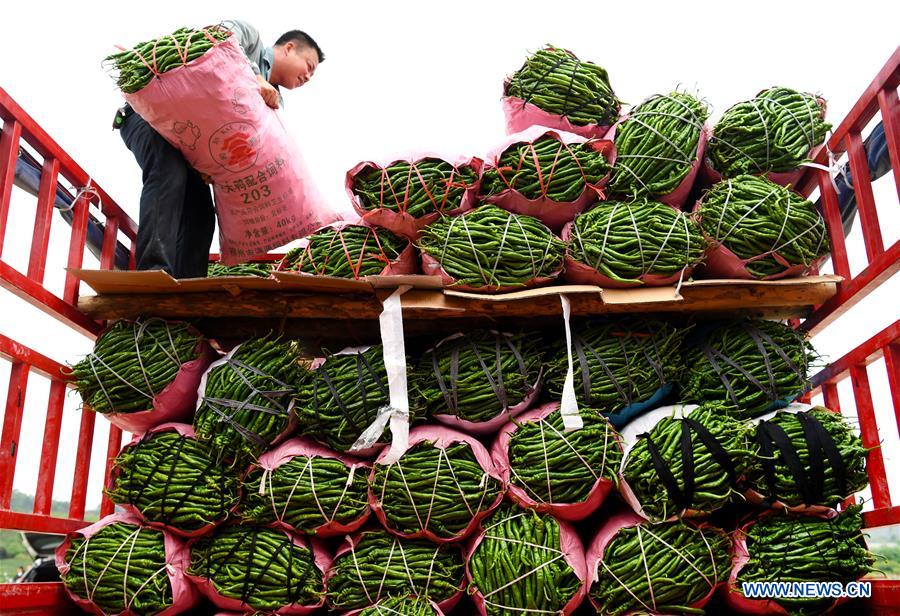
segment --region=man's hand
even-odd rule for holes
[[[274,109],[279,109],[279,98],[277,89],[260,75],[256,75],[259,87],[259,93],[268,106]]]

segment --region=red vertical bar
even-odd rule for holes
[[[6,509],[10,507],[13,482],[16,462],[19,446],[19,440],[29,369],[29,365],[21,362],[13,362],[11,368],[8,391],[6,401],[2,435],[0,439],[0,509]]]
[[[887,345],[884,349],[884,356],[886,369],[891,393],[895,416],[898,428],[898,432],[900,432],[900,343],[895,342]]]
[[[78,268],[82,267],[89,211],[89,195],[85,195],[77,199],[74,208],[74,212],[67,265],[70,268]],[[79,281],[72,274],[67,272],[65,282],[63,301],[75,306],[79,290]]]
[[[840,413],[841,411],[838,389],[836,383],[830,382],[822,383],[822,389],[824,401],[824,406],[833,411]]]
[[[84,515],[93,440],[93,436],[96,414],[85,406],[82,412],[77,452],[76,454],[72,494],[70,502],[69,517],[73,519],[83,519]]]
[[[868,375],[865,365],[858,364],[851,367],[849,372],[852,380],[863,446],[869,450],[867,454],[867,470],[873,498],[875,509],[891,507],[891,501],[883,456],[881,450],[881,442],[878,429],[871,394]]]
[[[878,101],[881,112],[884,131],[895,182],[895,186],[900,197],[900,118],[897,117],[900,113],[900,101],[899,103],[897,89],[883,90],[878,93]]]
[[[100,268],[110,270],[115,269],[117,244],[119,224],[118,218],[114,217],[106,218],[104,226],[104,232],[100,263]]]
[[[43,284],[52,219],[58,181],[59,161],[55,158],[49,158],[45,160],[42,168],[30,257],[27,274],[29,278],[40,284]]]
[[[41,456],[39,463],[38,480],[33,513],[45,515],[50,515],[52,503],[52,494],[55,480],[62,416],[67,388],[65,382],[53,379],[50,386],[48,405]]]
[[[2,254],[9,209],[17,159],[22,127],[20,123],[14,120],[4,121],[0,141],[0,256]]]
[[[835,274],[841,276],[846,280],[852,278],[847,254],[845,238],[842,225],[837,196],[833,186],[825,174],[819,174],[819,187],[822,198],[824,214],[831,246],[831,255]]]
[[[129,270],[136,270],[136,240],[133,240],[130,247],[129,260]]]
[[[871,182],[867,158],[859,131],[851,131],[848,136],[848,151],[854,189],[863,232],[864,242],[869,263],[876,259],[884,251],[883,242]]]
[[[110,425],[104,479],[104,487],[109,486],[110,474],[116,457],[120,451],[122,439],[122,430],[114,425]],[[100,516],[102,517],[107,515],[113,513],[115,505],[104,492],[101,499]]]

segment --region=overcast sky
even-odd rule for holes
[[[838,123],[897,46],[898,5],[880,2],[659,2],[396,2],[392,3],[306,2],[155,2],[149,3],[103,2],[18,2],[5,5],[0,43],[0,86],[7,90],[106,190],[131,216],[136,218],[141,172],[110,124],[121,97],[99,62],[119,44],[126,47],[186,25],[198,26],[234,17],[252,22],[270,45],[285,29],[302,28],[317,40],[327,57],[310,84],[285,95],[284,122],[297,141],[323,193],[336,205],[345,206],[344,172],[358,161],[420,150],[481,155],[503,137],[503,120],[499,102],[503,77],[520,66],[527,53],[551,42],[607,68],[614,91],[628,104],[679,87],[698,92],[713,106],[714,119],[731,105],[775,84],[823,94],[828,101],[828,120]],[[0,291],[0,331],[60,361],[75,361],[91,347],[87,341]],[[897,319],[896,282],[839,322],[838,326],[815,341],[821,351],[833,359]],[[15,488],[34,493],[47,393],[44,379],[30,379]],[[34,203],[16,192],[2,259],[26,269]],[[71,488],[71,468],[78,423],[77,400],[73,394],[67,407],[56,497],[67,499]],[[900,237],[896,191],[889,178],[875,185],[886,245]],[[55,217],[47,283],[60,292],[66,251],[66,227]],[[883,361],[871,368],[884,435],[895,445],[897,437],[884,377]],[[94,460],[100,465],[106,448],[106,423],[99,419]],[[851,240],[856,271],[865,265],[858,236]],[[100,470],[93,474],[89,506],[99,503]],[[4,400],[9,364],[0,360],[0,400]],[[846,411],[853,409],[847,382],[842,392]],[[900,472],[892,473],[892,488],[900,498]]]

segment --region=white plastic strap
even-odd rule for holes
[[[390,424],[392,439],[390,450],[381,462],[386,465],[395,463],[408,448],[409,430],[409,405],[405,345],[402,314],[401,295],[410,289],[410,285],[402,285],[383,301],[383,310],[379,318],[384,362],[388,380],[389,398],[389,406],[382,408],[373,422],[363,432],[351,448],[351,452],[370,447],[378,441],[386,427]]]
[[[560,406],[560,411],[563,421],[564,427],[567,432],[583,428],[583,421],[580,415],[574,385],[574,365],[572,351],[572,338],[570,322],[571,310],[569,299],[562,293],[560,297],[562,306],[567,348],[567,358],[568,364],[566,376],[564,382]]]

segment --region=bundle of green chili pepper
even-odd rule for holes
[[[536,278],[554,276],[562,267],[565,244],[553,235],[549,229],[536,218],[513,214],[493,205],[484,204],[469,213],[455,217],[444,217],[423,229],[419,244],[421,249],[440,263],[444,271],[457,280],[458,284],[476,286],[519,286]]]
[[[861,506],[853,505],[831,519],[807,516],[774,515],[765,517],[754,523],[746,531],[746,542],[749,559],[738,573],[736,591],[740,592],[740,585],[745,582],[837,582],[846,583],[860,579],[874,570],[875,556],[866,548],[862,532]],[[773,599],[793,615],[821,614],[833,605],[834,598],[779,598]]]
[[[615,141],[617,154],[609,186],[611,193],[635,198],[640,196],[659,197],[673,192],[686,177],[697,158],[697,150],[704,124],[709,116],[709,110],[706,104],[692,95],[676,91],[666,95],[656,95],[643,102],[628,113],[628,118],[617,127]]]
[[[814,204],[788,189],[756,176],[742,175],[713,185],[700,202],[698,222],[704,234],[712,240],[722,244],[741,259],[751,259],[745,267],[751,274],[760,278],[778,274],[795,265],[809,265],[829,251],[826,227]]]
[[[280,267],[284,271],[293,271],[317,275],[356,279],[371,275],[379,275],[387,266],[398,258],[400,254],[408,245],[408,241],[384,229],[378,229],[361,225],[348,225],[341,228],[328,227],[309,236],[307,245],[291,249],[285,256]]]
[[[85,404],[95,411],[103,413],[124,413],[151,410],[153,398],[173,381],[184,363],[195,359],[199,356],[198,345],[204,339],[186,323],[169,322],[155,318],[141,321],[118,321],[96,340],[93,352],[72,367],[70,374],[74,378],[75,386]]]
[[[709,513],[724,506],[740,493],[740,484],[755,463],[756,451],[752,426],[730,416],[722,409],[714,405],[703,405],[683,417],[663,417],[648,433],[640,434],[637,442],[628,454],[622,473],[640,504],[643,515],[654,521],[664,520],[688,510]]]
[[[74,536],[64,558],[70,569],[61,578],[66,587],[77,596],[92,602],[107,614],[118,614],[124,612],[151,616],[173,605],[173,590],[169,579],[164,542],[164,535],[161,531],[124,522],[114,522],[103,527],[89,538]]]
[[[515,143],[503,152],[496,167],[487,168],[483,175],[481,194],[487,196],[498,194],[508,189],[514,190],[529,199],[547,198],[557,202],[571,202],[580,197],[586,185],[598,184],[609,172],[610,166],[604,154],[594,149],[590,142],[584,143],[565,144],[552,136],[546,135],[530,143]]]
[[[219,464],[216,455],[207,445],[194,438],[184,436],[173,430],[146,434],[138,443],[124,447],[114,462],[114,481],[107,494],[114,503],[133,505],[149,521],[162,523],[186,532],[195,531],[224,519],[238,500],[238,478]]]
[[[797,168],[808,159],[810,151],[822,143],[831,125],[824,121],[825,112],[824,101],[814,96],[783,87],[776,87],[764,91],[751,100],[739,103],[728,109],[714,127],[708,150],[709,157],[715,170],[727,178],[748,173],[787,172]]]
[[[502,487],[499,481],[487,474],[476,458],[470,445],[464,442],[452,443],[445,448],[437,447],[433,442],[423,441],[409,448],[398,461],[392,464],[375,464],[371,488],[382,509],[390,529],[405,534],[429,531],[438,537],[447,539],[459,537],[475,517],[493,506]]]
[[[416,162],[398,161],[384,168],[368,167],[353,178],[353,193],[359,197],[360,203],[365,210],[384,208],[418,217],[435,212],[449,212],[460,207],[465,191],[477,181],[477,174],[469,165],[457,166],[436,158],[427,158]]]
[[[528,57],[523,66],[510,77],[505,89],[505,95],[520,98],[550,113],[564,116],[575,125],[596,124],[602,126],[614,124],[618,116],[620,104],[611,88],[606,70],[590,62],[581,61],[568,51],[548,46]]]
[[[244,481],[244,495],[240,513],[244,519],[261,524],[281,521],[299,532],[313,533],[320,527],[330,522],[345,524],[358,520],[368,510],[366,468],[350,467],[338,459],[319,456],[298,455],[271,471],[255,467]]]
[[[437,612],[434,606],[430,601],[413,597],[393,597],[380,601],[374,605],[361,611],[358,616],[437,616],[439,612]]]
[[[199,439],[208,441],[221,458],[233,458],[239,462],[244,456],[257,457],[287,428],[290,418],[290,403],[300,377],[298,360],[299,345],[268,336],[247,341],[207,373],[205,387],[194,418],[194,427]]]
[[[732,416],[744,419],[755,417],[783,405],[801,393],[808,383],[807,374],[814,350],[801,333],[786,325],[774,321],[740,320],[719,323],[697,332],[697,336],[688,344],[684,354],[684,364],[691,367],[685,373],[681,382],[682,399],[687,402],[711,402],[724,405]]]
[[[537,340],[526,334],[508,334],[485,330],[455,336],[444,340],[425,353],[410,376],[412,405],[428,415],[450,414],[467,421],[476,422],[488,421],[522,402],[532,393],[541,375],[541,354]]]
[[[697,225],[685,214],[667,205],[654,201],[640,200],[635,202],[605,201],[576,217],[567,249],[570,257],[619,282],[634,283],[643,275],[671,276],[688,267],[694,266],[702,260],[707,244]]]
[[[566,432],[561,414],[558,410],[543,418],[517,423],[518,427],[512,432],[509,443],[510,482],[524,489],[529,497],[539,503],[562,504],[583,502],[590,494],[597,480],[603,478],[616,483],[623,452],[616,432],[605,418],[594,409],[580,408],[583,428],[572,432]]]
[[[378,345],[364,350],[355,350],[347,354],[334,354],[327,357],[321,365],[310,371],[299,388],[294,411],[299,420],[300,429],[302,433],[339,451],[348,451],[360,435],[376,418],[380,410],[389,404],[389,394],[382,347]],[[412,411],[411,422],[416,412]]]
[[[564,556],[559,522],[551,516],[504,505],[484,522],[484,536],[469,559],[469,569],[472,586],[483,596],[488,616],[504,616],[508,614],[529,612],[549,614],[558,614],[578,591],[582,583]]]
[[[383,531],[368,531],[353,538],[355,543],[350,550],[336,556],[328,573],[328,604],[332,609],[349,610],[365,608],[386,597],[412,594],[439,603],[450,598],[460,592],[464,576],[464,563],[459,547],[451,545],[437,545],[426,541],[412,540],[402,540]]]
[[[604,319],[577,325],[572,330],[574,373],[574,384],[579,403],[607,414],[626,406],[647,400],[661,388],[677,380],[683,370],[681,346],[686,330],[676,328],[667,322],[640,318]],[[568,357],[565,340],[553,342],[546,366],[547,372],[546,382],[548,391],[556,397],[561,397],[568,364]]]
[[[131,49],[109,55],[103,61],[113,66],[118,87],[125,93],[134,93],[148,85],[155,76],[186,64],[201,57],[204,53],[226,39],[230,34],[229,30],[220,26],[211,26],[199,29],[180,28],[171,34],[150,41],[139,43]]]
[[[282,531],[259,527],[238,525],[224,527],[211,536],[201,538],[192,545],[188,574],[210,580],[220,595],[239,600],[256,610],[275,610],[289,605],[313,606],[321,603],[324,593],[323,573],[316,567],[312,549],[308,545],[295,543],[289,534]]]
[[[777,412],[773,418],[761,422],[756,428],[756,437],[760,447],[760,464],[750,478],[751,488],[773,501],[778,501],[789,506],[814,505],[836,506],[843,499],[865,488],[868,482],[865,457],[867,452],[860,439],[842,416],[823,407],[814,407],[808,411],[796,412]]]
[[[224,265],[219,262],[209,262],[207,276],[211,278],[217,277],[240,276],[248,276],[265,278],[270,276],[274,264],[267,262],[256,262],[244,263],[230,266]]]
[[[727,533],[712,527],[696,528],[678,521],[655,525],[643,524],[620,529],[606,546],[597,569],[597,580],[591,588],[590,595],[598,613],[613,615],[650,612],[658,614],[704,614],[703,609],[691,606],[706,597],[714,587],[728,579],[731,567],[730,542]]]

